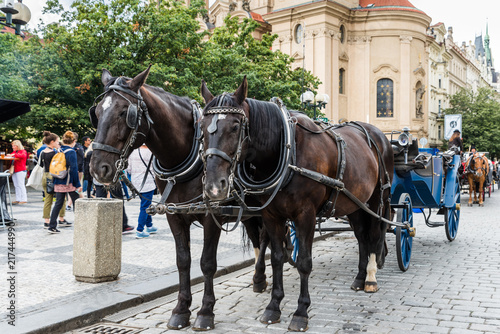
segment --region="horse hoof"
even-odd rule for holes
[[[300,332],[304,332],[308,330],[308,319],[307,317],[297,316],[293,316],[292,320],[288,328],[289,331]]]
[[[198,331],[206,331],[211,330],[215,328],[214,320],[214,316],[198,315],[193,326],[192,327],[193,330]]]
[[[189,322],[190,317],[190,313],[187,313],[183,314],[172,314],[172,315],[167,325],[168,328],[174,330],[179,330],[183,328],[188,327],[190,324],[190,320]]]
[[[280,321],[280,319],[281,311],[277,310],[275,311],[266,309],[260,319],[260,322],[264,324],[270,324],[279,323]]]
[[[479,204],[480,207],[484,207],[484,204]]]
[[[351,286],[351,289],[355,291],[359,291],[364,290],[365,281],[359,279],[355,279],[355,280]]]
[[[266,280],[262,281],[263,282],[257,283],[253,282],[253,292],[258,293],[260,293],[265,292],[266,288],[267,288],[268,284]]]
[[[365,291],[367,293],[374,293],[378,291],[379,290],[377,282],[365,282],[364,292]]]
[[[471,207],[473,206],[472,203],[468,203],[468,206]]]

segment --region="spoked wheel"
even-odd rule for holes
[[[287,241],[287,245],[288,259],[288,263],[294,267],[296,267],[296,262],[298,254],[299,248],[299,242],[297,237],[296,236],[296,232],[295,225],[293,221],[289,221],[288,224],[289,233],[287,235],[288,240]]]
[[[460,216],[460,186],[456,182],[455,189],[455,207],[451,208],[445,208],[445,228],[447,239],[452,242],[456,237],[458,229]]]
[[[397,257],[398,263],[400,270],[404,272],[408,270],[411,257],[412,243],[413,238],[410,234],[410,230],[406,229],[402,229],[401,227],[396,227],[395,231],[396,235],[396,245]],[[407,222],[411,228],[413,226],[413,213],[411,199],[408,193],[403,193],[400,197],[398,204],[401,205],[406,204],[406,207],[397,209],[397,220],[399,223],[403,223]]]

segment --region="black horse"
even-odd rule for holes
[[[290,331],[303,331],[307,329],[310,300],[308,289],[308,279],[312,269],[312,245],[317,213],[329,214],[333,207],[335,217],[347,215],[359,243],[359,270],[352,286],[353,290],[377,291],[378,287],[375,276],[377,269],[383,266],[386,253],[385,240],[387,224],[359,207],[365,205],[382,217],[390,218],[390,189],[393,171],[393,151],[389,142],[382,132],[372,125],[363,123],[350,123],[330,129],[322,129],[303,113],[291,112],[288,122],[283,122],[283,111],[274,103],[247,99],[247,82],[246,77],[235,93],[214,97],[203,81],[201,89],[206,104],[201,122],[204,139],[204,155],[205,171],[204,194],[213,201],[223,200],[232,189],[244,188],[241,184],[268,180],[283,164],[283,160],[292,146],[292,156],[287,159],[288,163],[277,183],[278,188],[257,197],[262,205],[262,217],[271,241],[271,257],[273,273],[272,298],[261,318],[262,323],[280,322],[280,303],[284,296],[283,284],[284,240],[286,220],[292,220],[295,225],[297,238],[300,246],[297,263],[301,283],[297,309],[289,326]],[[287,142],[282,139],[294,133],[292,140]],[[322,175],[329,177],[328,186],[321,182],[325,179]],[[293,145],[297,152],[293,156]],[[355,197],[347,197],[347,192]]]
[[[167,200],[171,203],[182,203],[201,196],[202,192],[202,163],[198,160],[197,121],[197,104],[184,97],[179,97],[169,93],[160,88],[144,84],[149,73],[149,68],[134,78],[114,77],[105,69],[102,73],[102,83],[106,86],[101,101],[90,109],[91,119],[97,130],[93,146],[94,150],[90,164],[90,169],[94,178],[104,184],[111,184],[117,181],[131,151],[145,142],[156,158],[154,170],[161,174],[180,176],[176,178],[175,184],[166,182],[167,176],[157,180],[161,194],[167,185],[173,186]],[[182,329],[190,324],[190,308],[192,301],[190,282],[191,255],[190,250],[190,227],[193,221],[200,222],[204,230],[204,242],[201,266],[205,281],[203,303],[192,329],[204,330],[214,328],[214,313],[215,297],[213,287],[213,279],[217,269],[216,253],[221,230],[214,222],[211,215],[175,215],[167,214],[168,222],[174,238],[176,247],[176,258],[179,275],[179,287],[178,302],[167,325],[172,329]],[[259,218],[252,218],[244,223],[255,250],[259,248],[259,228],[262,224]],[[254,290],[266,289],[265,275],[263,270],[256,273],[254,279]],[[224,218],[218,217],[218,221],[225,222]],[[263,261],[263,253],[258,257]]]

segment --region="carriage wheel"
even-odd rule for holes
[[[453,241],[456,237],[458,229],[459,222],[460,216],[460,188],[457,182],[455,189],[455,202],[457,206],[453,208],[445,208],[445,227],[446,235],[449,241]]]
[[[400,227],[396,227],[396,243],[397,257],[398,263],[400,270],[404,272],[408,270],[411,257],[412,243],[413,237],[410,236],[410,231]],[[406,221],[413,228],[413,213],[411,199],[408,193],[401,194],[398,205],[406,204],[406,208],[397,208],[397,221],[401,223]]]
[[[297,237],[296,236],[296,232],[295,225],[293,221],[288,222],[289,233],[287,235],[288,241],[292,246],[293,247],[291,251],[288,255],[288,263],[294,267],[296,267],[296,262],[298,254],[299,248],[299,242]]]

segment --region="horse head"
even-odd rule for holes
[[[210,200],[221,200],[227,198],[233,182],[235,170],[239,162],[245,158],[248,135],[248,128],[249,106],[246,101],[247,91],[247,81],[245,77],[242,83],[236,91],[232,94],[224,93],[216,97],[211,94],[204,81],[202,81],[201,92],[206,104],[203,113],[203,117],[200,124],[203,132],[203,142],[204,148],[203,159],[205,167],[205,172],[204,191]]]
[[[93,126],[97,129],[93,147],[94,151],[90,163],[90,172],[97,181],[106,184],[116,183],[120,175],[127,166],[127,158],[133,150],[139,147],[144,143],[152,122],[149,116],[147,107],[139,91],[146,81],[151,66],[132,79],[124,77],[113,77],[108,70],[103,69],[101,80],[105,87],[105,92],[98,96],[89,111],[90,118]],[[97,102],[102,97],[101,101]]]
[[[467,168],[470,174],[472,174],[476,178],[481,178],[481,177],[486,175],[488,171],[488,162],[486,157],[476,154],[471,157]]]

